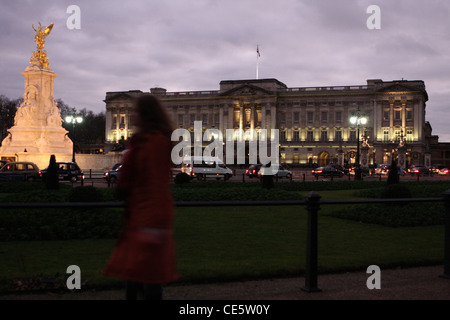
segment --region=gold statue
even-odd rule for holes
[[[53,27],[54,23],[52,23],[47,27],[44,30],[40,22],[37,31],[33,24],[32,26],[33,30],[36,32],[35,39],[37,46],[37,50],[33,52],[33,54],[30,60],[31,65],[37,65],[41,68],[48,68],[49,64],[47,54],[45,50],[43,50],[45,45],[45,39],[50,33]]]

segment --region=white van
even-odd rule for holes
[[[186,157],[182,162],[181,171],[191,176],[192,179],[196,177],[199,181],[205,178],[212,178],[228,180],[233,174],[232,170],[227,167],[219,158],[215,157]]]

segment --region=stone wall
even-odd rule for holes
[[[82,170],[86,171],[90,169],[93,170],[103,170],[108,169],[114,164],[121,161],[123,155],[119,153],[109,153],[107,154],[76,154],[75,157],[76,162]],[[49,162],[51,154],[34,154],[26,152],[11,154],[1,154],[2,158],[6,157],[11,158],[15,158],[15,161],[25,161],[34,162],[40,169],[44,169],[48,167]],[[72,162],[72,154],[55,154],[56,160],[58,162]]]

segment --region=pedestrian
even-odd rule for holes
[[[51,190],[55,190],[59,189],[58,167],[58,166],[56,162],[56,158],[55,155],[51,155],[48,167],[46,171],[45,181],[47,189]]]
[[[131,119],[135,131],[129,142],[127,151],[124,156],[123,163],[117,185],[118,192],[123,198],[126,204],[123,230],[103,273],[107,275],[126,280],[126,299],[131,300],[137,299],[139,293],[143,293],[145,299],[157,300],[162,299],[162,285],[176,280],[178,276],[176,272],[176,265],[175,244],[173,232],[174,212],[174,202],[170,187],[171,157],[171,136],[173,128],[170,118],[163,106],[157,98],[151,95],[146,95],[136,99]]]

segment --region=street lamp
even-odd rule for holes
[[[68,123],[72,123],[73,131],[71,132],[74,132],[75,124],[78,124],[82,122],[83,120],[84,119],[80,116],[73,115],[69,115],[65,117],[65,121]],[[74,134],[73,137],[73,149],[72,158],[72,162],[75,162],[75,149]]]
[[[355,180],[361,180],[360,158],[360,124],[364,125],[367,123],[367,119],[365,114],[360,111],[359,106],[358,109],[354,112],[353,112],[351,117],[350,118],[350,122],[355,125],[356,123],[357,129],[357,148],[356,161],[355,176]]]

